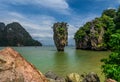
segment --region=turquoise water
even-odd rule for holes
[[[70,73],[75,72],[79,73],[81,74],[85,72],[85,73],[92,72],[92,71],[97,73],[103,81],[104,77],[105,76],[101,75],[101,64],[103,64],[99,61],[103,58],[106,58],[111,53],[107,51],[95,51],[81,50],[77,50],[73,47],[66,47],[64,52],[57,52],[56,48],[54,47],[14,47],[14,49],[18,51],[23,57],[33,64],[43,73],[48,72],[46,71],[51,70],[58,74],[58,75],[65,76]]]

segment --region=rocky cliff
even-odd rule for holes
[[[68,44],[68,33],[67,28],[68,30],[67,25],[67,23],[61,22],[63,23],[58,23],[60,22],[56,23],[53,25],[53,29],[54,35],[53,36],[54,42],[56,46],[58,51],[64,51],[64,47]]]
[[[79,49],[83,49],[98,50],[106,50],[108,45],[107,42],[108,42],[110,37],[110,33],[112,33],[111,30],[112,32],[112,28],[114,28],[114,24],[113,19],[105,15],[104,15],[99,18],[95,18],[95,19],[91,21],[86,23],[84,26],[80,27],[80,29],[75,33],[74,37],[76,45],[76,48]]]
[[[11,23],[5,26],[5,24],[4,23],[0,23],[0,46],[40,46],[43,45],[39,42],[33,39],[32,38],[28,32],[18,23],[16,22],[12,22],[14,23]]]
[[[36,69],[33,65],[28,62],[17,52],[13,49],[8,47],[9,48],[6,48],[0,51],[0,82],[47,82],[47,81],[43,74]]]

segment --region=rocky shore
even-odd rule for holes
[[[48,80],[50,82],[101,82],[103,81],[100,81],[100,79],[98,75],[96,73],[92,72],[91,72],[87,74],[81,74],[81,75],[77,73],[71,73],[65,76],[67,77],[64,78],[51,71],[47,71],[49,72],[45,73],[45,76]],[[106,79],[104,82],[118,82],[110,78]]]
[[[81,75],[77,73],[71,73],[65,76],[67,77],[64,78],[59,76],[53,72],[51,71],[47,71],[49,72],[45,73],[46,78],[48,78],[48,81],[51,82],[100,82],[100,80],[98,76],[98,75],[93,72],[89,73],[90,74],[82,75],[84,74]]]

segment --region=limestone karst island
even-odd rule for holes
[[[36,0],[32,1],[26,0],[0,0],[0,82],[120,82],[120,23],[120,1],[118,0],[59,0]]]

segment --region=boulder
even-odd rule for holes
[[[45,75],[49,82],[65,82],[65,79],[64,78],[59,76],[53,72],[51,71],[47,71],[49,72],[45,73]]]
[[[114,80],[109,78],[110,79],[108,79],[104,82],[118,82]]]
[[[85,76],[82,82],[100,82],[100,80],[97,74],[93,72],[91,72]]]
[[[17,52],[13,49],[9,47],[6,48],[0,51],[0,82],[47,82],[47,80],[43,74],[35,68],[32,64],[28,62]]]
[[[66,82],[81,82],[81,79],[79,74],[77,73],[72,73],[66,76]]]

